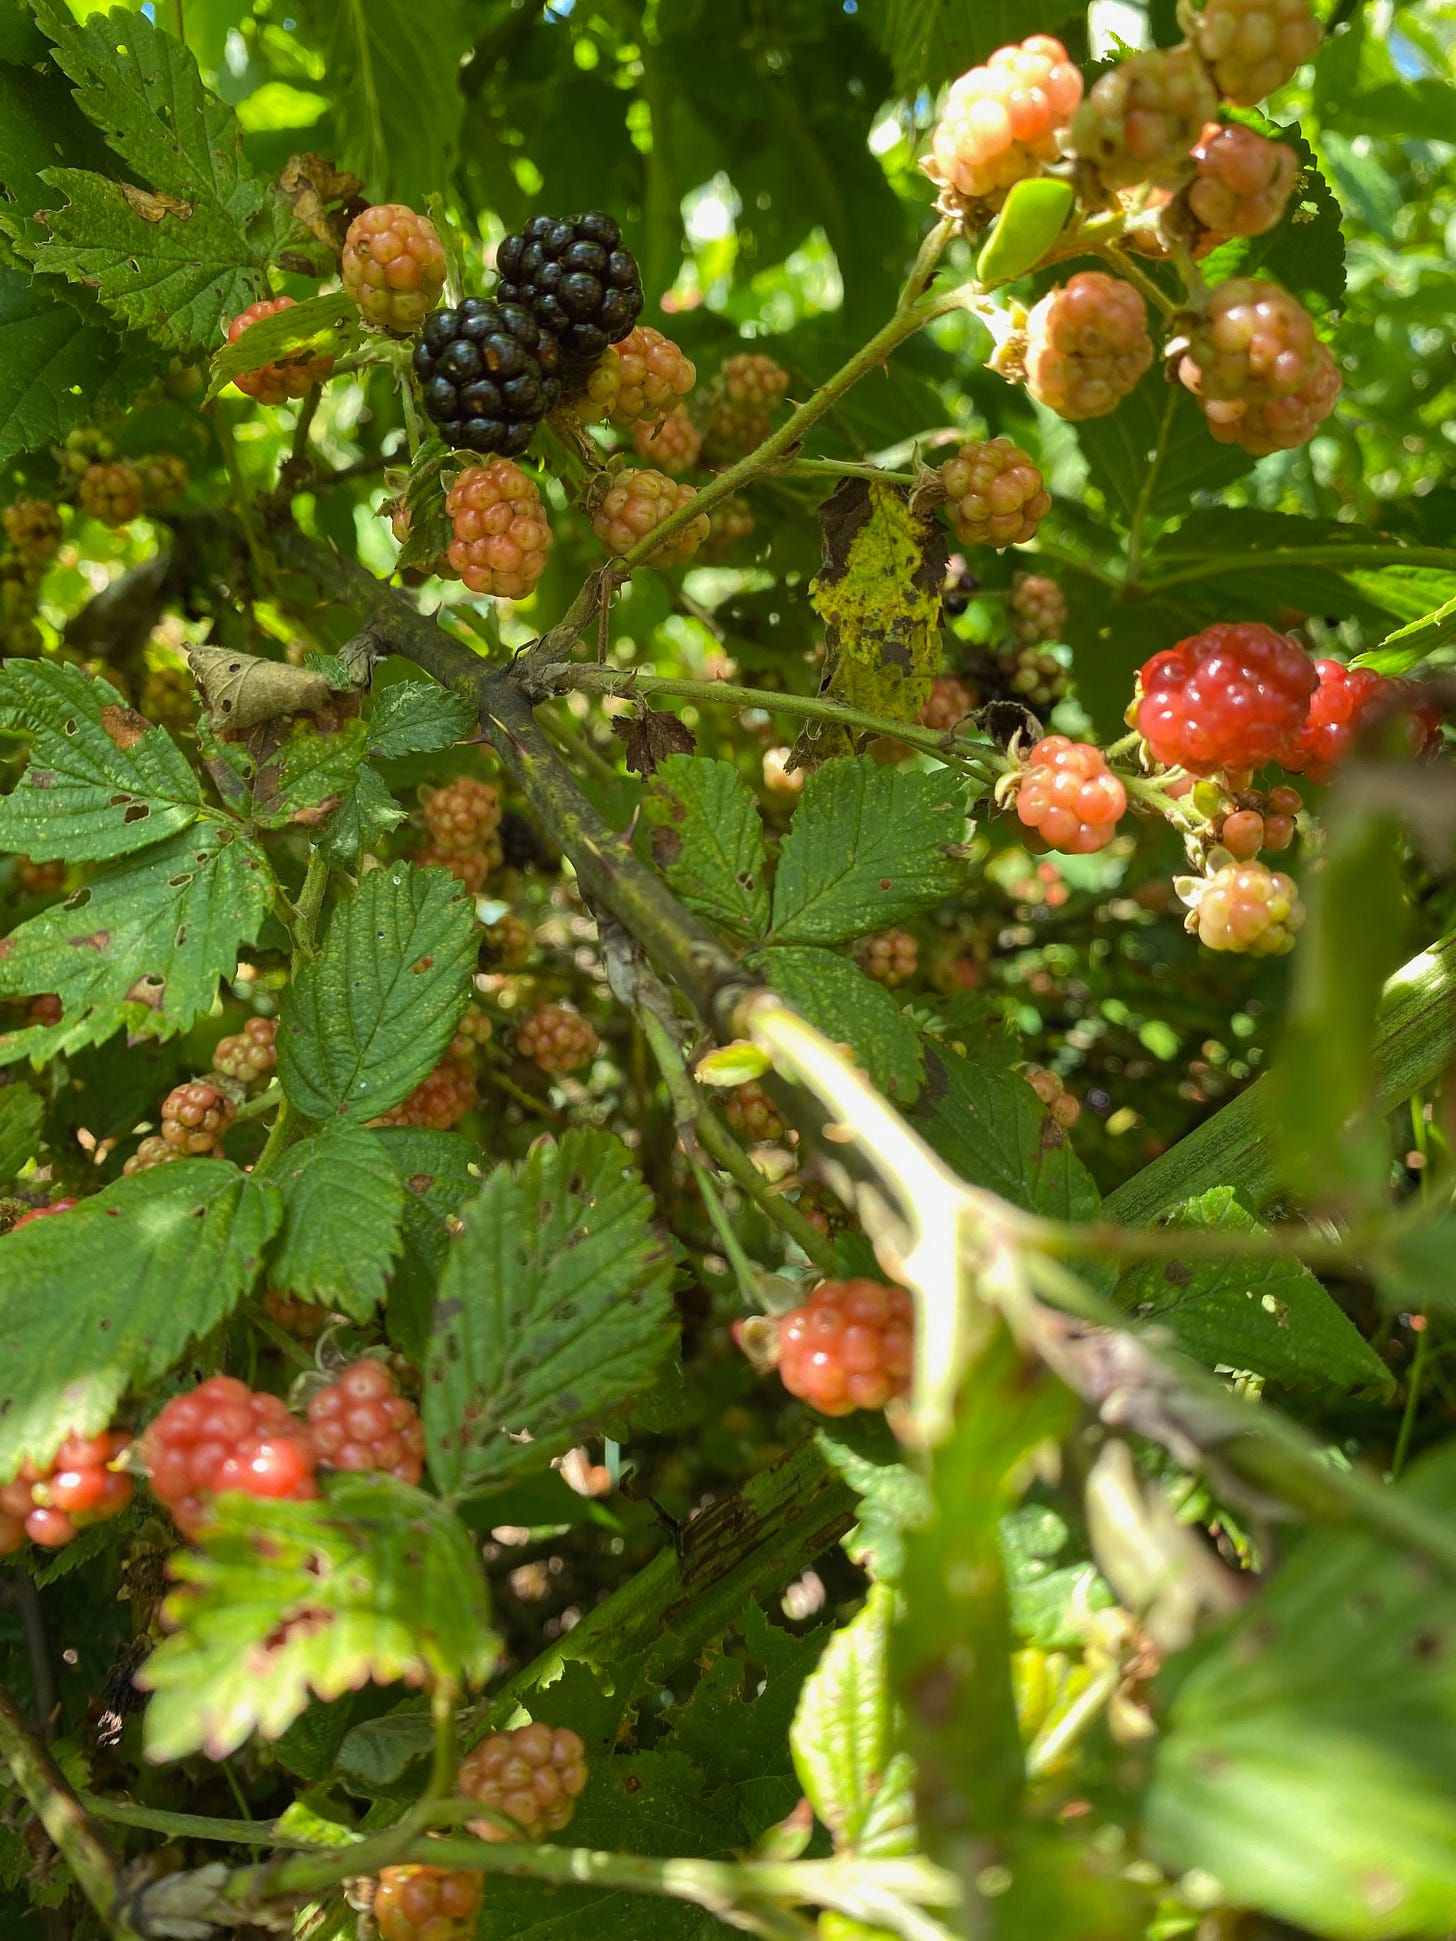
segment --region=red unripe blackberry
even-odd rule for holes
[[[999,47],[985,63],[958,77],[947,93],[924,166],[931,179],[958,198],[996,208],[1014,182],[1041,172],[1041,164],[1057,158],[1059,133],[1067,127],[1083,95],[1082,77],[1058,39],[1038,34],[1020,44]]]
[[[1030,751],[1015,798],[1016,814],[1024,826],[1036,829],[1051,848],[1073,854],[1096,853],[1109,845],[1128,803],[1123,781],[1110,772],[1101,751],[1092,745],[1074,742],[1064,735],[1051,735],[1038,742]]]
[[[302,397],[330,376],[333,366],[333,357],[300,355],[264,365],[235,377],[233,381],[238,390],[264,404],[274,405]],[[234,343],[254,324],[294,306],[294,298],[281,297],[254,303],[229,322],[226,328],[227,342]]]
[[[1315,374],[1319,344],[1311,317],[1300,302],[1276,284],[1262,279],[1231,278],[1213,287],[1205,309],[1190,329],[1188,350],[1179,367],[1180,380],[1203,400],[1246,402],[1287,396],[1303,388]]]
[[[411,1485],[419,1483],[423,1471],[424,1429],[414,1405],[400,1394],[394,1374],[379,1360],[363,1359],[344,1369],[334,1382],[316,1393],[308,1403],[307,1417],[314,1446],[322,1466],[349,1471],[379,1470]]]
[[[1225,815],[1218,827],[1218,842],[1238,861],[1251,861],[1263,846],[1265,838],[1265,822],[1263,816],[1256,810],[1238,810]]]
[[[5,508],[2,516],[4,532],[11,545],[22,555],[39,562],[48,561],[59,547],[63,531],[59,511],[51,501],[20,499]]]
[[[15,858],[17,882],[27,894],[34,896],[51,894],[63,887],[66,875],[66,863],[62,858],[37,863],[22,854]]]
[[[452,518],[454,536],[448,548],[448,562],[469,590],[477,594],[519,600],[529,596],[544,572],[553,538],[546,511],[535,483],[511,459],[499,458],[484,466],[471,467],[460,476],[447,494],[446,507]]]
[[[475,1799],[517,1822],[519,1834],[487,1819],[467,1823],[480,1838],[497,1842],[520,1838],[536,1840],[565,1827],[572,1817],[575,1801],[588,1781],[584,1742],[574,1731],[535,1723],[489,1735],[462,1760],[456,1782],[461,1796]]]
[[[1071,153],[1094,168],[1102,185],[1110,191],[1145,183],[1176,189],[1187,175],[1189,154],[1205,125],[1217,113],[1218,99],[1203,62],[1193,48],[1183,45],[1171,49],[1142,52],[1125,57],[1097,80],[1071,122],[1067,145]]]
[[[67,1211],[79,1204],[76,1198],[60,1198],[45,1206],[33,1209],[17,1218],[9,1230],[13,1232],[27,1225],[44,1218]]]
[[[1132,391],[1152,363],[1153,353],[1143,297],[1132,285],[1101,271],[1081,271],[1043,296],[1028,315],[1024,359],[1027,388],[1036,399],[1063,419],[1076,422],[1107,415]]]
[[[1058,1075],[1047,1069],[1033,1066],[1028,1068],[1023,1076],[1045,1106],[1053,1122],[1064,1131],[1072,1129],[1080,1116],[1081,1106],[1075,1096],[1066,1088]]]
[[[1067,616],[1066,601],[1056,581],[1043,574],[1025,573],[1015,575],[1008,603],[1014,630],[1019,640],[1031,646],[1061,639]]]
[[[620,557],[629,553],[672,514],[695,498],[694,489],[653,470],[625,470],[616,475],[592,516],[593,531],[610,554]],[[708,515],[701,513],[647,555],[646,564],[661,568],[691,560],[709,533]]]
[[[516,1048],[519,1056],[534,1063],[545,1073],[570,1073],[590,1063],[599,1048],[599,1040],[590,1022],[578,1013],[560,1005],[544,1004],[521,1022],[516,1031]]]
[[[725,1116],[730,1127],[751,1143],[775,1143],[784,1139],[786,1128],[774,1101],[759,1082],[750,1080],[733,1088],[728,1095],[725,1107]]]
[[[442,867],[449,871],[472,897],[479,895],[490,872],[500,861],[498,838],[492,837],[486,839],[486,847],[478,850],[458,851],[443,850],[437,845],[428,845],[420,850],[415,860],[419,867]]]
[[[907,1291],[866,1279],[821,1282],[804,1305],[781,1316],[778,1327],[778,1372],[785,1388],[823,1414],[841,1417],[859,1408],[878,1409],[909,1392],[912,1363],[913,1305]]]
[[[633,430],[633,446],[638,456],[654,463],[670,477],[675,478],[690,470],[697,464],[702,448],[702,435],[685,407],[680,405],[659,422],[639,421]]]
[[[480,848],[499,828],[502,810],[498,790],[490,783],[469,775],[460,775],[450,782],[428,792],[422,800],[422,815],[434,845],[444,851],[466,851]]]
[[[241,1084],[251,1085],[266,1077],[276,1068],[277,1058],[276,1046],[277,1020],[254,1016],[247,1020],[241,1032],[221,1039],[214,1050],[212,1064],[213,1070]]]
[[[1136,707],[1136,726],[1159,763],[1182,766],[1195,775],[1211,775],[1223,769],[1256,769],[1287,755],[1304,723],[1319,679],[1314,664],[1296,642],[1259,622],[1219,623],[1150,658],[1140,673],[1142,696]]]
[[[594,362],[609,345],[621,342],[629,333],[642,309],[643,293],[639,270],[633,256],[623,246],[620,228],[612,217],[598,210],[563,219],[543,214],[532,217],[521,231],[507,235],[496,249],[496,266],[500,279],[496,297],[502,305],[520,304],[533,316],[538,326],[558,342],[566,360],[580,364]]]
[[[479,971],[487,974],[520,970],[528,964],[534,947],[534,931],[527,921],[514,913],[508,912],[482,930],[478,949],[477,962]]]
[[[228,1489],[267,1498],[311,1499],[317,1492],[313,1477],[316,1459],[307,1428],[277,1396],[250,1391],[244,1383],[228,1376],[215,1376],[168,1402],[142,1436],[141,1451],[153,1494],[170,1512],[182,1534],[195,1537],[210,1519],[212,1498]]]
[[[136,468],[142,481],[144,500],[148,510],[170,507],[184,496],[190,486],[190,470],[186,460],[178,454],[162,452],[139,459]]]
[[[371,1912],[381,1941],[465,1941],[476,1932],[476,1921],[484,1896],[484,1875],[472,1870],[447,1870],[420,1864],[382,1868],[373,1895]]]
[[[696,379],[696,369],[677,344],[653,327],[636,325],[609,355],[616,365],[619,385],[609,412],[614,422],[626,428],[640,421],[654,422],[670,414],[692,389]]]
[[[1255,395],[1246,399],[1218,400],[1200,396],[1198,401],[1211,435],[1219,442],[1235,444],[1253,456],[1262,457],[1276,451],[1295,449],[1307,443],[1332,411],[1343,386],[1339,368],[1327,347],[1321,342],[1315,346],[1313,374],[1296,391],[1280,396]],[[1179,370],[1183,382],[1196,390],[1189,376],[1196,376],[1186,358]]]
[[[161,1135],[148,1135],[140,1141],[136,1151],[123,1165],[123,1174],[128,1177],[150,1170],[156,1166],[183,1159],[189,1155],[185,1151],[171,1144]]]
[[[1217,239],[1265,234],[1278,225],[1297,179],[1300,163],[1290,146],[1269,139],[1240,123],[1209,127],[1192,151],[1196,177],[1186,190],[1186,202],[1199,223]]]
[[[474,1108],[477,1096],[477,1079],[475,1069],[469,1061],[448,1055],[404,1100],[370,1122],[374,1126],[407,1126],[450,1130]]]
[[[956,676],[940,676],[934,681],[930,694],[917,712],[916,719],[917,724],[938,732],[949,732],[970,715],[978,704],[976,691]]]
[[[896,989],[913,979],[918,969],[918,943],[914,936],[902,930],[892,929],[861,938],[855,948],[856,959],[870,979],[888,990]]]
[[[111,527],[122,527],[140,515],[143,509],[143,491],[141,477],[131,465],[123,461],[92,465],[81,479],[78,496],[81,507],[90,516]]]
[[[82,1529],[117,1516],[132,1499],[131,1477],[109,1467],[124,1455],[131,1439],[121,1432],[105,1431],[92,1437],[68,1436],[45,1467],[25,1461],[14,1480],[0,1489],[0,1524],[18,1526],[22,1533],[43,1548],[59,1548],[70,1542]]]
[[[559,345],[520,304],[471,298],[458,305],[433,311],[426,318],[411,358],[424,409],[447,444],[483,454],[518,455],[527,448],[541,419],[558,404],[562,393],[562,357]]]
[[[358,306],[365,320],[403,336],[415,333],[440,296],[446,273],[446,255],[434,223],[402,204],[382,204],[365,209],[349,226],[342,255],[342,286]]]
[[[937,469],[948,500],[947,512],[958,541],[964,545],[987,545],[1000,549],[1030,540],[1051,504],[1041,473],[1026,453],[1005,438],[966,443]]]
[[[1189,30],[1200,57],[1209,64],[1217,89],[1228,100],[1240,106],[1252,106],[1282,86],[1317,52],[1323,33],[1305,0],[1210,0],[1190,21]]]
[[[1310,702],[1307,718],[1292,746],[1282,758],[1284,767],[1307,773],[1315,783],[1326,784],[1351,751],[1362,730],[1384,716],[1399,720],[1401,738],[1410,754],[1416,756],[1440,736],[1440,711],[1423,702],[1419,685],[1383,676],[1370,669],[1349,667],[1331,658],[1314,663],[1319,684]]]
[[[161,1109],[161,1136],[169,1146],[186,1155],[200,1155],[212,1151],[236,1119],[236,1106],[226,1093],[203,1080],[176,1086],[163,1102]]]
[[[1293,879],[1256,861],[1228,863],[1209,877],[1178,886],[1192,906],[1186,923],[1210,949],[1260,955],[1283,954],[1291,950],[1306,915]]]

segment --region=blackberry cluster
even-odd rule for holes
[[[1318,671],[1298,643],[1259,622],[1218,623],[1152,657],[1142,668],[1135,724],[1157,761],[1200,775],[1259,769],[1272,760],[1286,761],[1306,721],[1319,680]]]
[[[729,1127],[752,1143],[775,1143],[783,1139],[786,1128],[773,1099],[757,1081],[750,1080],[734,1088],[727,1098],[725,1113]]]
[[[957,676],[940,676],[934,681],[930,694],[917,712],[916,721],[918,725],[940,732],[949,732],[972,713],[977,704],[976,691]]]
[[[784,1388],[825,1415],[843,1416],[858,1408],[877,1409],[909,1392],[912,1360],[913,1308],[907,1291],[865,1279],[821,1282],[804,1305],[781,1316],[778,1325],[778,1371]]]
[[[887,930],[865,937],[856,947],[855,956],[860,966],[872,980],[886,989],[894,990],[913,979],[918,969],[918,944],[914,936],[902,930]]]
[[[1066,1088],[1058,1075],[1044,1068],[1033,1066],[1027,1068],[1023,1075],[1045,1107],[1054,1124],[1063,1131],[1071,1130],[1080,1116],[1081,1106],[1076,1097]]]
[[[542,214],[532,218],[521,231],[507,235],[497,250],[496,263],[500,278],[497,296],[503,305],[520,305],[559,345],[566,359],[579,365],[594,362],[611,345],[627,337],[643,306],[643,290],[636,260],[622,246],[620,227],[612,217],[597,210],[564,219]]]
[[[117,1516],[129,1504],[134,1490],[130,1476],[116,1466],[130,1445],[130,1438],[121,1432],[107,1431],[90,1437],[68,1436],[48,1464],[23,1463],[15,1479],[0,1489],[0,1555],[13,1554],[27,1538],[42,1548],[58,1549],[70,1542],[85,1527]],[[25,1217],[61,1210],[61,1202]]]
[[[1062,735],[1045,736],[1029,753],[1016,796],[1016,812],[1023,826],[1037,830],[1048,846],[1068,853],[1085,854],[1098,852],[1112,842],[1118,821],[1127,808],[1125,785],[1110,772],[1100,750],[1089,744],[1074,742]]]
[[[558,403],[562,391],[560,346],[521,303],[471,297],[457,307],[435,310],[426,318],[412,358],[424,408],[449,445],[478,452],[512,456],[525,451],[541,419]]]
[[[364,1358],[345,1368],[331,1384],[318,1391],[308,1403],[307,1420],[320,1464],[337,1470],[385,1472],[410,1485],[418,1485],[423,1472],[424,1430],[415,1405],[401,1395],[393,1373],[381,1361]]]
[[[148,1427],[140,1444],[153,1495],[167,1508],[184,1536],[194,1537],[210,1522],[213,1497],[234,1490],[261,1498],[310,1499],[318,1495],[314,1479],[317,1457],[307,1426],[275,1395],[251,1391],[243,1382],[227,1376],[214,1376],[168,1402]]]
[[[461,1761],[457,1783],[460,1794],[508,1816],[521,1828],[519,1836],[493,1819],[467,1822],[473,1832],[485,1840],[498,1842],[520,1837],[539,1842],[547,1833],[561,1830],[571,1819],[577,1798],[588,1781],[584,1741],[568,1728],[552,1728],[540,1721],[487,1736]]]

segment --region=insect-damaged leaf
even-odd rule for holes
[[[940,662],[939,618],[947,551],[943,530],[935,519],[911,513],[908,494],[899,486],[856,478],[845,480],[821,507],[823,549],[820,571],[811,586],[811,602],[825,624],[826,661],[820,694],[867,713],[909,724],[928,696]],[[855,751],[867,738],[832,722],[807,722],[795,746],[796,760],[810,766],[832,755]]]

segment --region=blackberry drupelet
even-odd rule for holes
[[[468,297],[458,307],[435,310],[425,320],[412,358],[424,408],[448,444],[478,452],[513,456],[525,451],[540,419],[559,401],[561,352],[554,339],[540,329],[528,310],[515,303]]]
[[[622,247],[620,228],[612,217],[597,210],[566,219],[537,214],[522,229],[507,236],[497,249],[498,299],[503,304],[519,304],[533,315],[538,325],[557,339],[567,360],[578,365],[595,361],[609,346],[627,337],[643,307],[643,290],[636,260]]]

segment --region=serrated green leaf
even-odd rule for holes
[[[108,860],[145,848],[193,824],[204,811],[201,790],[187,760],[165,729],[148,724],[129,709],[121,693],[107,681],[60,662],[9,659],[0,670],[0,725],[29,740],[29,762],[12,793],[0,798],[0,847],[39,859]]]
[[[1456,1590],[1451,1579],[1372,1535],[1309,1535],[1221,1636],[1171,1664],[1164,1676],[1165,1712],[1145,1802],[1144,1834],[1152,1856],[1175,1875],[1195,1867],[1217,1880],[1222,1898],[1338,1941],[1376,1941],[1448,1933],[1456,1921]],[[1456,1446],[1447,1441],[1399,1486],[1434,1514],[1448,1516],[1456,1487]]]
[[[55,44],[55,59],[76,85],[76,102],[148,191],[76,169],[46,169],[43,179],[67,198],[67,207],[46,214],[49,235],[35,252],[36,265],[93,286],[106,308],[159,341],[181,349],[213,345],[221,320],[267,292],[264,271],[273,245],[273,192],[243,159],[241,130],[232,109],[203,87],[192,53],[140,13],[97,14],[82,25],[53,0],[36,0],[36,17]]]
[[[225,343],[212,355],[207,400],[214,398],[234,379],[270,364],[326,355],[338,359],[352,354],[365,341],[358,308],[345,293],[335,291],[301,301],[250,324],[234,343]]]
[[[618,1139],[598,1132],[571,1131],[557,1143],[541,1144],[520,1167],[498,1167],[474,1202],[463,1210],[464,1231],[454,1240],[436,1304],[424,1404],[432,1476],[443,1490],[481,1494],[543,1465],[634,1395],[673,1348],[677,1332],[670,1293],[673,1265],[670,1243],[651,1226],[653,1203]]]
[[[337,1762],[339,1771],[366,1793],[378,1793],[394,1785],[411,1764],[429,1754],[433,1741],[433,1729],[427,1711],[416,1701],[404,1701],[398,1710],[379,1718],[368,1720],[350,1730],[339,1747]]]
[[[1354,666],[1368,667],[1386,676],[1400,676],[1456,637],[1456,598],[1452,598],[1435,610],[1387,635],[1377,647],[1355,657]]]
[[[1143,1262],[1124,1273],[1114,1294],[1118,1305],[1147,1323],[1169,1330],[1186,1351],[1212,1366],[1253,1371],[1290,1386],[1390,1392],[1390,1371],[1307,1268],[1295,1260],[1172,1260]],[[1232,1188],[1216,1188],[1182,1204],[1165,1224],[1195,1232],[1261,1233],[1265,1229],[1239,1205]]]
[[[404,1098],[440,1062],[467,998],[475,954],[473,905],[449,872],[398,862],[365,875],[356,890],[335,908],[320,958],[296,976],[279,1023],[279,1072],[285,1094],[302,1113],[316,1119],[376,1117]]]
[[[907,490],[884,481],[847,478],[820,507],[824,557],[809,590],[814,610],[825,623],[825,660],[821,695],[890,721],[911,723],[928,696],[941,663],[941,598],[947,555],[945,529],[935,517],[912,511]],[[794,748],[806,765],[863,747],[871,736],[829,721],[806,720]]]
[[[125,406],[156,375],[158,360],[150,346],[134,335],[120,336],[89,294],[52,278],[36,278],[0,264],[0,463],[63,438],[73,427],[104,420]]]
[[[105,1040],[121,1028],[138,1038],[168,1038],[185,1029],[215,1002],[219,979],[234,973],[240,945],[256,940],[269,907],[273,884],[266,858],[256,846],[220,824],[203,824],[158,845],[145,855],[98,871],[82,889],[22,924],[0,944],[0,995],[21,996],[53,991],[62,1000],[62,1021],[0,1033],[0,1061],[24,1057],[38,1060]]]
[[[796,947],[765,950],[751,960],[753,966],[816,1027],[836,1042],[849,1045],[854,1058],[874,1084],[901,1105],[907,1105],[919,1092],[924,1070],[922,1040],[893,997],[849,960],[826,950]]]
[[[423,1365],[428,1353],[431,1308],[452,1235],[451,1220],[461,1206],[480,1189],[481,1148],[462,1134],[422,1128],[374,1128],[373,1135],[399,1177],[404,1192],[400,1255],[391,1278],[385,1324],[389,1340],[416,1365]]]
[[[274,1176],[284,1195],[284,1218],[270,1273],[273,1284],[293,1298],[310,1300],[359,1320],[367,1319],[385,1293],[390,1263],[399,1250],[405,1188],[377,1133],[350,1121],[332,1124],[291,1148]]]
[[[878,1581],[896,1584],[904,1566],[904,1534],[928,1521],[934,1507],[926,1477],[904,1461],[904,1451],[882,1418],[860,1413],[836,1423],[833,1430],[818,1428],[814,1440],[823,1457],[860,1497],[857,1525],[843,1540],[847,1553]]]
[[[366,765],[357,769],[353,787],[325,824],[319,838],[319,846],[329,861],[348,866],[355,864],[362,853],[376,845],[380,838],[406,819],[406,812],[397,802],[375,770]]]
[[[368,751],[372,759],[388,759],[419,752],[435,752],[452,746],[475,731],[476,715],[471,701],[432,682],[405,681],[381,688],[376,694],[367,727]]]
[[[831,1830],[836,1850],[874,1856],[915,1852],[913,1768],[898,1746],[886,1657],[897,1595],[885,1584],[872,1584],[859,1614],[832,1637],[801,1696],[790,1737],[796,1771],[818,1818]]]
[[[0,1476],[11,1476],[22,1459],[44,1462],[71,1431],[90,1434],[109,1426],[116,1404],[131,1384],[156,1378],[231,1310],[253,1283],[281,1212],[277,1189],[217,1159],[183,1161],[117,1182],[67,1212],[5,1235],[0,1295]]]
[[[425,439],[414,457],[402,497],[408,528],[397,559],[397,568],[434,572],[440,564],[454,535],[452,520],[446,508],[446,491],[456,475],[456,453],[435,435]],[[442,237],[449,232],[441,225]]]
[[[265,827],[278,827],[295,820],[313,824],[355,791],[368,733],[363,723],[355,719],[326,734],[305,723],[295,728],[254,778],[253,818]]]
[[[998,1535],[1008,1587],[1011,1626],[1016,1639],[1045,1651],[1081,1649],[1087,1642],[1087,1614],[1110,1607],[1116,1601],[1092,1561],[1057,1563],[1071,1539],[1067,1524],[1061,1514],[1044,1504],[1018,1506],[1001,1519]]]
[[[915,1127],[945,1162],[971,1184],[993,1191],[1029,1211],[1076,1225],[1095,1217],[1101,1200],[1091,1176],[1025,1079],[1000,1067],[975,1063],[940,1045],[926,1050],[926,1083],[911,1116]]]
[[[1075,425],[1075,439],[1088,463],[1091,482],[1103,493],[1109,516],[1125,529],[1135,517],[1167,519],[1185,514],[1195,493],[1216,492],[1251,470],[1256,461],[1237,447],[1214,442],[1192,395],[1181,384],[1170,384],[1159,367],[1150,371],[1112,413]]]
[[[373,200],[406,199],[420,207],[427,192],[449,179],[466,106],[458,74],[473,39],[459,0],[434,0],[427,9],[407,0],[372,0],[368,8],[310,2],[318,28],[328,28],[327,61],[336,92],[335,119],[341,140],[338,160],[361,175]]]
[[[44,1108],[40,1096],[23,1083],[12,1083],[0,1088],[0,1183],[8,1183],[16,1177],[38,1150]]]
[[[762,935],[769,921],[767,866],[762,824],[756,799],[744,779],[728,761],[674,754],[660,763],[643,798],[643,818],[653,828],[652,855],[670,887],[694,911],[731,934],[751,939]]]
[[[235,1495],[219,1498],[217,1524],[193,1550],[176,1553],[171,1569],[180,1586],[165,1603],[171,1630],[136,1679],[154,1694],[144,1726],[146,1756],[160,1762],[201,1750],[214,1760],[228,1756],[254,1732],[275,1739],[302,1713],[311,1696],[329,1701],[369,1679],[382,1684],[405,1678],[481,1683],[498,1655],[481,1571],[466,1527],[438,1500],[383,1475],[361,1474],[332,1477],[325,1502],[266,1501]]]
[[[809,778],[782,843],[774,884],[771,942],[783,944],[829,944],[874,932],[955,896],[965,885],[967,869],[959,850],[968,833],[963,786],[949,769],[904,772],[863,759],[841,758],[827,763]]]

